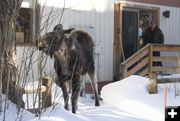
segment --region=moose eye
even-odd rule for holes
[[[64,53],[65,52],[65,48],[63,46],[60,50],[62,50],[60,51]]]

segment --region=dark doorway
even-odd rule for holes
[[[123,11],[122,12],[122,38],[124,53],[125,59],[129,58],[132,55],[137,51],[137,47],[138,35],[138,12],[134,11],[129,11],[125,10]]]

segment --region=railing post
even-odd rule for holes
[[[152,60],[153,52],[153,48],[151,44],[149,47],[149,56],[148,54],[149,58],[149,63],[148,68],[149,78],[152,74],[152,68],[153,64]]]
[[[156,94],[158,92],[157,85],[157,74],[155,73],[151,73],[149,76],[149,84],[148,89],[149,87],[149,93],[152,94]]]
[[[120,79],[126,78],[127,76],[127,69],[126,64],[121,64],[120,67]]]
[[[45,108],[51,106],[52,104],[51,98],[52,98],[51,90],[52,86],[52,82],[50,77],[46,77],[42,78],[42,85],[46,87],[46,91],[42,93],[42,108]]]

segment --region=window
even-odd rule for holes
[[[17,19],[16,20],[16,44],[18,45],[22,45],[33,44],[35,43],[34,39],[35,35],[37,32],[38,22],[36,18],[37,14],[37,9],[36,9],[37,7],[36,0],[23,0],[23,2],[19,11],[19,15]]]

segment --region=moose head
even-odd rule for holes
[[[61,30],[61,23],[59,26],[59,24],[55,26],[53,31],[48,33],[41,37],[36,41],[36,46],[39,50],[44,52],[45,54],[50,55],[51,59],[53,57],[61,63],[61,69],[62,71],[65,75],[69,73],[69,69],[68,64],[69,66],[68,62],[70,61],[70,56],[69,58],[70,52],[71,54],[73,50],[71,49],[72,43],[71,37],[70,39],[68,36],[68,34],[75,28],[73,28],[66,30]]]

